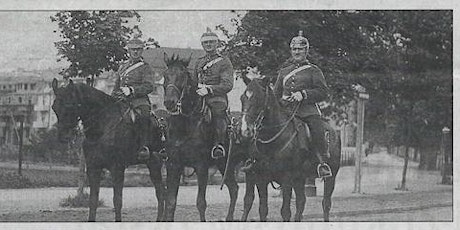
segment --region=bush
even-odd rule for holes
[[[71,196],[71,195],[66,198],[65,198],[58,204],[62,207],[68,207],[72,208],[83,207],[89,207],[89,194],[85,192],[84,191],[81,195]],[[104,206],[104,204],[103,200],[99,200],[98,203],[98,207]]]
[[[18,173],[14,172],[6,172],[0,174],[0,189],[15,189],[26,188],[30,188],[34,187],[34,185],[30,180],[30,179],[23,175],[19,175]]]

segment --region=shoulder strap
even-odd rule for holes
[[[221,57],[219,57],[205,64],[202,69],[205,70],[206,70],[216,63],[224,59]]]
[[[309,68],[312,66],[308,64],[309,65],[304,65],[297,68],[293,70],[289,73],[283,78],[283,85],[285,85],[286,81],[291,77],[299,72]]]
[[[125,76],[126,75],[130,72],[139,67],[145,64],[145,63],[141,61],[142,62],[139,62],[131,66],[125,70],[121,73],[121,76]]]

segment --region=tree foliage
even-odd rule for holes
[[[124,47],[129,39],[134,36],[141,36],[142,34],[137,25],[130,23],[130,20],[140,20],[140,15],[134,11],[61,11],[50,17],[51,21],[58,23],[60,36],[63,40],[55,43],[59,57],[58,61],[64,59],[70,62],[70,66],[63,70],[61,73],[64,77],[81,77],[98,76],[104,71],[117,70],[120,62],[127,59],[127,51]],[[154,39],[149,38],[147,42],[151,45],[158,46]]]
[[[452,127],[452,40],[453,16],[452,11],[386,11],[249,11],[244,14],[236,14],[233,22],[236,27],[236,33],[229,33],[222,25],[216,26],[229,38],[225,43],[225,50],[229,55],[236,69],[244,73],[247,68],[257,66],[263,75],[274,76],[282,63],[290,57],[289,48],[290,39],[298,34],[298,30],[303,30],[310,43],[309,60],[321,68],[331,89],[332,112],[339,112],[355,98],[354,84],[359,84],[365,87],[370,95],[370,100],[366,109],[366,132],[378,140],[403,142],[411,146],[423,143],[437,142],[443,126]],[[334,118],[346,118],[345,115]]]

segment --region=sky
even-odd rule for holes
[[[0,11],[0,72],[7,72],[14,71],[20,68],[28,70],[44,69],[62,67],[67,63],[57,63],[57,51],[53,43],[59,40],[59,33],[54,33],[58,28],[56,23],[51,22],[50,17],[56,13],[55,11]],[[223,24],[228,28],[232,28],[230,19],[235,15],[229,11],[139,11],[141,18],[139,26],[142,31],[145,38],[151,37],[158,41],[161,47],[196,48],[202,48],[199,41],[201,34],[206,31],[206,27],[214,28],[216,25]]]

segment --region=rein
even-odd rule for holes
[[[264,107],[259,113],[255,121],[254,129],[253,144],[254,148],[254,152],[260,153],[260,151],[257,144],[268,144],[272,143],[276,140],[283,134],[294,119],[297,112],[299,108],[301,103],[298,103],[287,121],[281,123],[271,127],[278,127],[282,126],[282,128],[272,137],[267,140],[263,140],[257,136],[263,127],[262,123],[265,117],[264,115],[266,112],[266,108],[268,108],[268,104],[269,90],[266,86],[266,93]],[[285,151],[289,146],[298,134],[297,129],[295,131],[281,149],[277,151],[279,153]],[[248,114],[246,112],[242,114]]]

